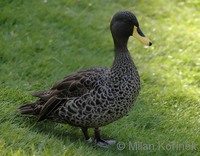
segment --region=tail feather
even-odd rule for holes
[[[36,103],[31,103],[29,104],[25,104],[19,107],[18,109],[21,114],[32,115],[37,115],[35,116],[39,115],[39,114],[41,108],[37,106],[40,106]]]

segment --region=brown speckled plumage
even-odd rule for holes
[[[133,32],[133,26],[139,27],[136,17],[131,13],[127,11],[119,12],[113,16],[110,26],[115,46],[115,57],[114,62],[111,68],[96,67],[86,70],[80,71],[64,78],[64,79],[56,84],[49,90],[36,93],[32,95],[40,98],[36,102],[29,104],[22,105],[19,109],[22,114],[28,114],[37,116],[39,121],[46,119],[61,123],[65,123],[83,128],[97,128],[108,124],[126,115],[130,110],[139,93],[140,87],[140,79],[136,68],[127,48],[127,43],[129,36],[131,36]],[[88,139],[87,134],[85,139]]]

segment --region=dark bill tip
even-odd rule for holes
[[[153,45],[152,44],[152,42],[149,42],[149,46]]]

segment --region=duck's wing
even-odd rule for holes
[[[50,90],[38,92],[34,93],[33,96],[39,97],[41,102],[42,100],[44,105],[42,108],[39,115],[39,121],[45,119],[48,114],[49,114],[54,110],[61,104],[64,102],[66,102],[69,98],[82,96],[94,88],[104,84],[106,75],[108,74],[109,70],[108,68],[92,68],[90,69],[78,72],[66,77],[62,80],[53,86]]]
[[[104,80],[109,70],[108,68],[103,68],[97,67],[99,68],[93,68],[75,73],[71,75],[67,76],[62,80],[57,83],[49,90],[41,91],[33,93],[32,95],[40,98],[45,101],[49,99],[54,96],[56,96],[60,98],[64,98],[77,97],[82,95],[86,93],[90,90],[95,89],[93,88],[99,85],[103,85],[100,83],[104,83]]]

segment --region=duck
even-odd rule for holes
[[[49,120],[57,123],[68,124],[72,126],[78,127],[82,130],[85,140],[90,143],[93,142],[98,146],[107,148],[111,145],[116,143],[116,140],[111,138],[102,138],[100,134],[100,127],[105,126],[125,116],[131,109],[135,102],[140,90],[140,79],[139,74],[127,47],[128,39],[132,36],[139,40],[143,44],[150,47],[153,43],[145,36],[140,28],[137,18],[131,11],[117,11],[112,18],[110,24],[110,29],[114,44],[114,61],[110,68],[106,67],[92,67],[92,68],[79,71],[65,77],[51,88],[46,90],[33,93],[33,96],[37,97],[37,100],[33,102],[24,104],[18,107],[19,112],[24,115],[36,116],[38,122],[45,120]],[[94,140],[89,136],[88,129],[90,128],[94,129]]]

